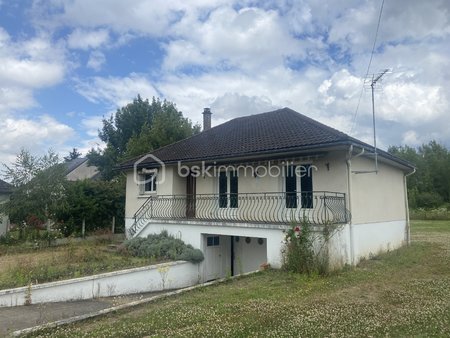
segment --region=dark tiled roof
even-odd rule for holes
[[[288,107],[273,111],[234,119],[186,139],[161,148],[150,153],[166,163],[179,161],[214,160],[255,155],[259,153],[275,153],[280,152],[311,149],[320,146],[331,146],[340,144],[353,143],[370,147],[370,146],[341,132],[294,111]],[[121,168],[125,169],[133,166],[135,159],[122,163]],[[141,164],[152,164],[150,159]]]
[[[8,193],[12,191],[12,186],[8,183],[0,179],[0,193]]]
[[[67,175],[78,167],[89,159],[80,157],[75,159],[74,159],[64,163],[66,167],[66,171],[65,174]]]

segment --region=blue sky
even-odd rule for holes
[[[381,1],[329,1],[325,2],[294,0],[268,1],[194,0],[190,1],[140,0],[129,1],[115,0],[0,0],[0,162],[9,163],[22,146],[37,154],[44,152],[50,147],[64,155],[74,146],[85,154],[92,146],[102,146],[97,137],[97,129],[101,127],[101,119],[132,100],[138,93],[145,98],[156,96],[173,101],[184,114],[195,122],[200,122],[203,107],[212,107],[214,125],[232,118],[287,106],[365,141],[371,142],[371,119],[370,90],[363,89],[358,112],[355,116],[374,39]],[[376,93],[378,132],[378,143],[385,148],[390,145],[407,144],[415,146],[433,139],[450,146],[449,88],[450,84],[450,3],[444,0],[412,1],[405,2],[385,0],[376,48],[369,74],[387,68],[391,70],[383,79]]]

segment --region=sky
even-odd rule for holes
[[[288,107],[364,141],[372,143],[372,115],[370,78],[385,69],[390,69],[376,85],[375,104],[378,146],[385,149],[391,145],[407,144],[414,147],[433,139],[450,147],[450,0],[417,0],[401,1],[385,0],[370,69],[366,78],[382,2],[378,1],[226,0],[0,0],[0,163],[10,163],[22,147],[35,154],[42,154],[50,148],[65,156],[75,146],[85,155],[91,147],[102,147],[98,134],[102,118],[108,117],[139,94],[144,98],[158,97],[174,102],[183,115],[201,124],[203,107],[211,107],[214,126],[233,118]]]

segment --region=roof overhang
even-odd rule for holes
[[[172,165],[180,163],[187,165],[193,165],[204,162],[205,165],[218,164],[224,164],[247,163],[274,160],[279,160],[294,159],[299,160],[316,159],[322,157],[331,152],[338,151],[343,151],[347,152],[352,148],[355,152],[359,149],[364,149],[367,157],[374,153],[374,148],[363,143],[359,143],[352,141],[343,141],[324,144],[320,144],[297,147],[294,149],[274,149],[263,151],[256,153],[248,153],[229,155],[225,155],[214,157],[192,158],[179,159],[167,161],[163,161],[165,165]],[[414,169],[414,165],[377,148],[378,155],[378,159],[383,162],[399,168],[407,172]],[[142,162],[136,167],[141,168],[157,168],[161,165],[157,163]],[[117,170],[127,171],[134,168],[134,164],[126,164],[128,165],[117,166]],[[140,160],[137,157],[136,161]]]

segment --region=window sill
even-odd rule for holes
[[[149,192],[147,193],[140,194],[139,193],[138,198],[143,198],[141,199],[146,198],[144,199],[148,198],[152,196],[156,196],[157,195],[156,192]]]

